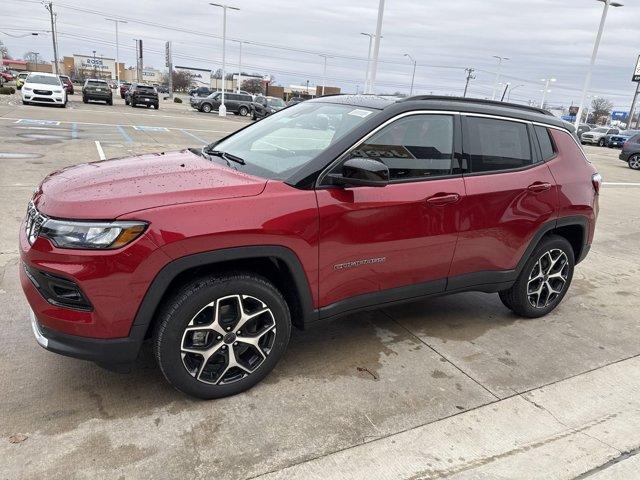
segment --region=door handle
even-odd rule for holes
[[[546,191],[550,189],[552,185],[550,183],[544,182],[535,182],[527,187],[529,191],[533,192],[534,193],[538,193]]]
[[[434,206],[440,206],[448,204],[452,204],[458,202],[460,198],[460,195],[456,193],[447,193],[443,194],[436,194],[426,199],[428,204]]]

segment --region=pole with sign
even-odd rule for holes
[[[172,59],[171,42],[167,41],[165,46],[166,66],[168,69],[168,86],[170,99],[173,99],[173,70]]]
[[[633,98],[627,122],[627,129],[632,128],[633,117],[637,99],[638,95],[640,92],[640,56],[639,54],[636,64],[632,78],[632,82],[636,82],[636,89]]]

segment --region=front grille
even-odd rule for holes
[[[589,138],[589,139],[593,138],[593,135],[587,134],[583,134],[583,138]]]
[[[49,90],[34,90],[34,94],[41,95],[52,95],[53,92]]]
[[[54,102],[55,100],[51,98],[45,97],[33,97],[33,101],[51,102]]]
[[[41,228],[46,218],[44,215],[40,214],[32,201],[28,205],[25,227],[26,235],[29,242],[32,246],[39,234]]]

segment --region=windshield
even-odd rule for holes
[[[608,132],[609,130],[608,128],[600,127],[595,129],[594,128],[593,132],[604,133]]]
[[[281,99],[273,98],[275,99],[267,99],[267,105],[273,107],[284,107],[286,106],[285,102]]]
[[[212,144],[209,148],[228,153],[243,159],[247,165],[235,166],[248,173],[272,179],[285,179],[337,140],[356,127],[375,111],[355,106],[320,103],[301,103],[278,112],[242,130],[217,144]]]
[[[56,85],[60,86],[61,84],[59,78],[54,76],[36,75],[31,74],[27,79],[28,83],[33,83],[49,85]]]

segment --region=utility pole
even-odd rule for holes
[[[59,74],[58,67],[58,62],[57,39],[57,32],[55,27],[54,16],[53,4],[54,3],[50,2],[45,4],[45,8],[49,11],[50,15],[51,26],[52,34],[53,47],[54,57],[54,72],[57,76]]]
[[[416,66],[417,62],[416,61],[410,54],[406,53],[403,55],[406,57],[412,62],[413,66],[412,75],[411,79],[410,94],[408,95],[412,96],[413,94],[414,83],[415,77]]]
[[[168,84],[170,99],[173,99],[173,74],[172,55],[171,42],[167,41],[165,45],[166,53],[165,51],[166,57],[166,65],[168,68],[169,73],[168,77],[168,81],[169,85]]]
[[[477,78],[473,75],[474,69],[475,68],[468,67],[470,68],[465,68],[465,72],[467,72],[467,73],[463,97],[466,97],[467,94],[470,81],[471,80]]]
[[[327,63],[327,58],[333,58],[325,54],[318,55],[324,58],[324,60],[323,77],[321,95],[319,96],[324,96],[325,92],[326,79]],[[316,91],[316,96],[318,96],[317,93]]]
[[[30,52],[34,55],[35,59],[35,71],[38,72],[38,58],[39,52]]]
[[[373,93],[373,89],[374,89],[377,70],[379,52],[381,35],[383,19],[384,12],[385,0],[379,0],[379,6],[378,13],[376,30],[374,42],[373,59],[372,68],[371,68],[369,84],[369,91],[366,93]]]
[[[497,59],[498,59],[498,66],[496,76],[494,82],[493,92],[492,96],[492,100],[495,100],[501,72],[501,66],[503,61],[509,60],[509,58],[507,57],[498,56],[494,55],[493,57]]]
[[[505,87],[500,100],[501,102],[504,101],[505,96],[510,86],[510,84],[508,81],[505,85]]]
[[[544,104],[546,99],[546,94],[550,92],[549,88],[550,84],[550,82],[554,82],[557,80],[554,78],[546,78],[548,79],[543,79],[540,81],[546,82],[544,88],[542,92],[542,97],[541,99],[540,108],[544,108]]]
[[[368,93],[368,87],[370,72],[371,65],[372,45],[374,35],[373,34],[361,32],[361,34],[369,37],[368,53],[366,71],[364,87],[363,93]]]

